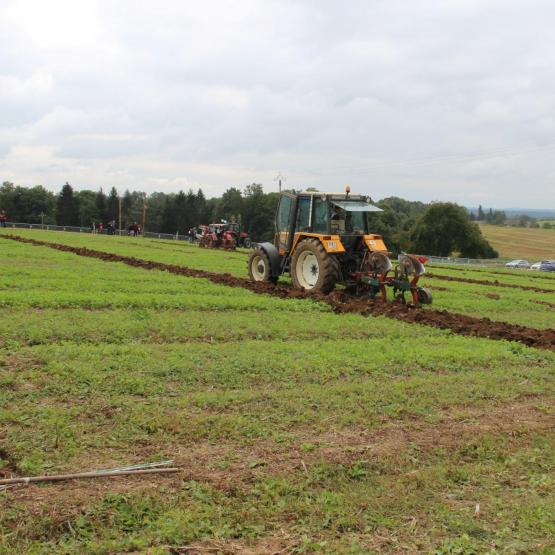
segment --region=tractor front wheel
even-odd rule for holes
[[[256,248],[250,253],[248,261],[248,270],[249,276],[253,281],[260,282],[264,282],[277,283],[278,278],[271,275],[271,266],[269,257],[264,250],[260,248]]]
[[[301,242],[296,248],[291,261],[291,275],[294,287],[300,289],[316,293],[329,293],[333,290],[338,279],[338,263],[336,257],[328,254],[319,240],[315,239],[308,239]]]

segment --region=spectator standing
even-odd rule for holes
[[[2,227],[6,227],[7,217],[7,216],[4,210],[1,210],[0,213],[0,226]]]

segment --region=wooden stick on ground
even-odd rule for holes
[[[174,467],[170,468],[155,468],[134,470],[90,472],[69,474],[49,475],[3,479],[0,479],[0,485],[21,484],[26,484],[38,482],[47,482],[62,481],[76,479],[82,479],[131,475],[139,475],[163,473],[174,473],[179,472],[179,468]]]

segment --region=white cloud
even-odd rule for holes
[[[53,87],[54,80],[51,74],[43,69],[37,69],[27,78],[22,78],[15,75],[7,74],[0,74],[0,101],[3,102],[20,99],[24,99],[29,102],[37,95],[42,95],[51,91]]]
[[[0,179],[57,188],[67,180],[79,187],[117,186],[170,191],[201,184],[208,194],[220,194],[226,187],[262,181],[270,189],[277,171],[285,172],[292,187],[308,185],[333,189],[346,183],[377,198],[393,194],[421,200],[450,199],[467,204],[487,198],[496,206],[520,205],[535,206],[555,205],[552,163],[554,135],[555,37],[549,28],[555,9],[547,0],[442,1],[438,0],[371,2],[354,0],[348,5],[334,1],[210,0],[205,2],[108,0],[5,0],[0,8]]]

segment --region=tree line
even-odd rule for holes
[[[540,223],[537,219],[526,214],[517,214],[511,217],[508,217],[505,211],[489,208],[489,210],[484,210],[480,204],[475,214],[473,210],[470,211],[470,220],[494,225],[517,227],[539,228],[552,229],[553,225],[550,221],[545,221]]]
[[[41,186],[23,187],[5,181],[0,188],[0,210],[4,210],[11,222],[41,223],[68,226],[91,227],[93,223],[107,223],[113,220],[123,228],[135,222],[149,231],[174,234],[185,234],[191,227],[223,220],[240,222],[244,230],[256,241],[272,240],[275,212],[279,197],[275,192],[265,193],[261,184],[252,184],[242,188],[230,187],[219,197],[207,199],[201,189],[168,193],[156,192],[149,195],[143,192],[126,190],[121,197],[114,187],[107,191],[76,190],[67,182],[57,195]],[[453,203],[425,203],[390,197],[376,203],[384,212],[372,213],[370,223],[372,232],[383,235],[387,245],[394,254],[403,251],[442,256],[456,255],[472,258],[496,258],[497,253],[486,240],[466,208]]]
[[[77,191],[67,182],[57,195],[42,186],[24,187],[5,181],[0,188],[0,209],[5,211],[11,222],[39,223],[89,228],[101,222],[105,224],[115,219],[117,227],[125,228],[136,221],[148,231],[175,234],[185,234],[191,227],[223,220],[241,222],[243,228],[252,236],[263,240],[271,238],[273,219],[278,199],[278,193],[264,193],[262,185],[252,184],[242,189],[231,187],[221,197],[207,199],[201,189],[168,193],[155,192],[149,195],[140,191],[125,191],[121,196],[113,186],[106,194],[103,189],[97,191],[85,190]]]
[[[494,210],[491,208],[485,212],[480,204],[478,208],[476,215],[473,211],[470,211],[470,217],[471,221],[475,221],[482,222],[494,225],[504,225],[507,219],[506,213],[501,210]]]

